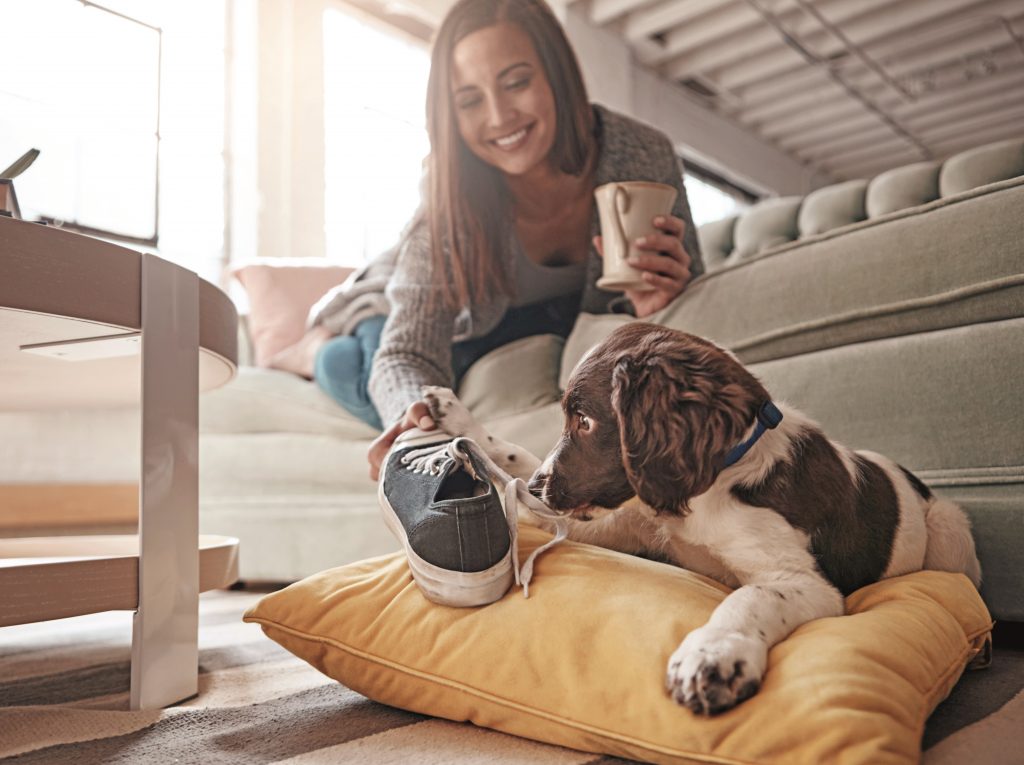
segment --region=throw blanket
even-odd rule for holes
[[[342,284],[330,290],[311,307],[307,321],[307,329],[321,324],[334,336],[352,334],[356,326],[364,319],[389,313],[389,305],[384,293],[389,279],[394,271],[400,245],[396,245],[375,258],[367,265],[351,274]]]

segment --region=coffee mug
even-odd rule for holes
[[[617,291],[628,289],[640,291],[650,291],[656,288],[641,279],[642,272],[629,266],[626,261],[629,257],[645,252],[636,248],[635,239],[658,232],[651,222],[656,215],[667,216],[671,214],[678,192],[674,186],[652,182],[632,181],[609,183],[598,187],[594,192],[598,208],[603,247],[603,276],[596,282],[599,288]]]

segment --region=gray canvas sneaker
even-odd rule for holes
[[[452,606],[479,606],[499,600],[512,585],[515,524],[510,522],[481,461],[458,447],[458,440],[442,432],[412,429],[400,435],[386,458],[378,491],[381,509],[388,527],[403,544],[414,580],[427,598],[436,603]]]

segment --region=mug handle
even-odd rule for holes
[[[622,185],[617,185],[615,189],[614,198],[614,204],[616,212],[615,221],[617,230],[621,244],[620,250],[623,254],[623,258],[627,257],[629,253],[629,243],[627,239],[622,220],[622,217],[628,213],[631,201],[628,191]]]

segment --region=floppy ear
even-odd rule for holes
[[[690,511],[688,500],[707,491],[715,481],[724,457],[749,425],[746,414],[750,397],[738,382],[724,379],[705,363],[708,358],[694,359],[685,350],[663,346],[646,353],[627,352],[616,361],[612,375],[612,405],[618,420],[624,464],[629,481],[640,499],[658,512],[685,515]]]

